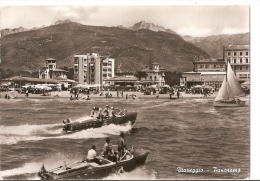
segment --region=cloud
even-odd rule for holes
[[[203,36],[207,36],[211,31],[212,33],[212,29],[210,28],[198,28],[195,26],[192,26],[188,27],[184,27],[177,29],[177,33],[178,33],[182,35],[188,35],[198,37]]]
[[[248,29],[244,28],[235,28],[225,27],[222,31],[223,34],[233,34],[244,33],[249,32]]]

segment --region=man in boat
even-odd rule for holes
[[[104,157],[108,159],[108,160],[115,161],[116,161],[115,157],[115,153],[112,148],[112,144],[110,142],[110,138],[106,138],[106,143],[104,145],[103,153]]]
[[[96,113],[95,108],[94,106],[92,110],[91,109],[90,117],[94,117],[95,115],[95,111]]]
[[[109,118],[109,106],[107,104],[106,107],[103,111],[102,113],[104,117],[105,118]]]
[[[109,113],[109,116],[112,118],[116,117],[116,115],[113,107],[111,107],[111,109]]]
[[[126,149],[126,145],[124,137],[124,133],[122,132],[120,132],[120,138],[118,140],[118,145],[119,159],[123,156]]]
[[[94,162],[100,165],[101,165],[101,161],[100,163],[99,159],[96,158],[97,154],[95,150],[96,150],[95,144],[94,146],[93,144],[92,149],[89,150],[87,156],[86,161],[89,162]]]

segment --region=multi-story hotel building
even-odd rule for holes
[[[226,67],[225,69],[225,61],[223,59],[217,58],[209,58],[211,59],[206,59],[198,60],[193,62],[194,66],[194,72],[208,72],[221,71],[225,71]]]
[[[209,58],[211,59],[207,59],[197,60],[193,62],[194,65],[193,72],[183,72],[182,77],[181,79],[180,77],[180,84],[181,86],[185,86],[189,88],[193,86],[200,85],[209,85],[213,87],[214,88],[219,89],[221,86],[226,73],[225,71],[226,69],[225,62],[223,59],[217,58]]]
[[[223,47],[223,58],[225,61],[225,62],[229,61],[232,68],[235,74],[241,83],[250,79],[250,45],[229,45]]]
[[[89,53],[85,55],[75,55],[74,58],[74,80],[82,84],[88,84],[95,85],[93,84],[99,85],[97,84],[103,85],[105,84],[104,79],[114,77],[115,61],[115,60],[110,58],[106,56],[100,56],[99,54],[95,53]]]
[[[75,81],[80,83],[81,84],[85,84],[87,81],[86,72],[87,74],[87,55],[75,55],[74,58],[74,79]]]

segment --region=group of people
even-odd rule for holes
[[[113,107],[109,108],[109,107],[107,104],[106,106],[103,111],[102,109],[97,107],[93,107],[93,108],[90,114],[91,117],[99,119],[103,117],[104,118],[111,118],[116,117],[116,114]]]
[[[116,162],[117,162],[124,158],[127,152],[126,147],[126,145],[124,137],[124,133],[122,132],[120,133],[120,137],[118,140],[118,149],[117,151],[113,150],[112,145],[110,141],[110,138],[106,138],[106,141],[104,145],[103,151],[101,154],[103,157],[111,161]],[[101,165],[101,163],[99,159],[97,157],[96,147],[94,144],[91,149],[88,152],[86,159],[87,162],[94,162],[100,165]]]

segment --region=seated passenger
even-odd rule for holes
[[[111,109],[109,113],[109,116],[112,118],[116,117],[116,114],[113,107],[111,107]]]
[[[108,160],[115,161],[116,159],[115,160],[115,155],[113,150],[112,148],[112,144],[110,142],[110,138],[106,138],[106,143],[104,144],[103,153],[104,157],[108,159]]]
[[[107,104],[106,107],[103,111],[102,113],[104,117],[104,118],[108,118],[109,116],[109,106]]]
[[[93,148],[89,150],[87,156],[86,160],[88,161],[86,162],[94,162],[100,165],[101,165],[101,161],[100,163],[99,159],[96,158],[97,154],[95,150],[96,148],[94,144],[92,147]]]
[[[94,117],[95,115],[95,111],[96,113],[95,108],[94,106],[92,110],[91,109],[90,117]]]
[[[96,113],[96,117],[97,119],[101,119],[102,117],[102,109],[100,107],[99,109]]]

